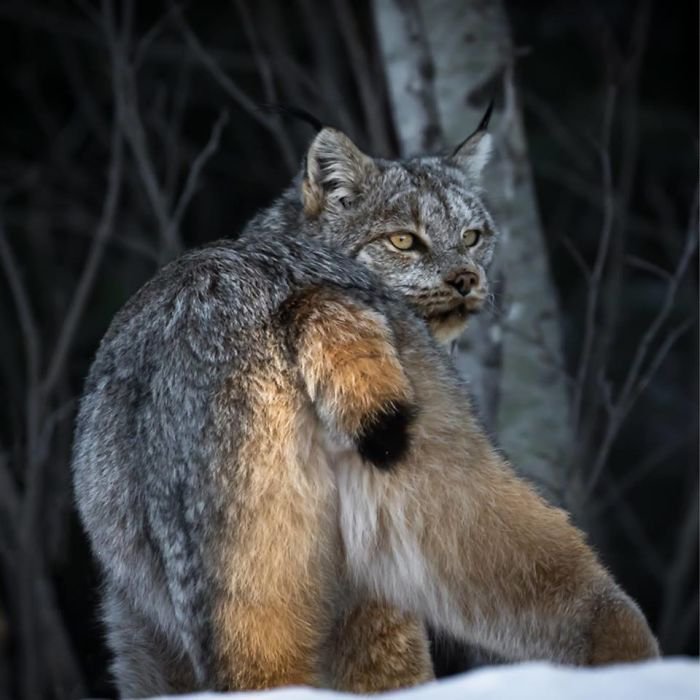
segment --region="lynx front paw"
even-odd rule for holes
[[[607,594],[602,594],[598,608],[595,612],[591,634],[590,656],[587,662],[591,665],[602,665],[612,663],[631,662],[655,658],[659,656],[659,647],[643,615],[635,603],[621,591],[617,590]]]
[[[372,693],[416,685],[434,679],[434,674],[425,627],[421,621],[396,609],[380,603],[368,603],[353,610],[345,619],[336,631],[332,662],[333,686],[338,690],[357,693]]]
[[[321,420],[333,430],[349,438],[366,461],[382,469],[387,468],[403,457],[408,447],[408,429],[413,413],[413,390],[404,370],[395,342],[390,320],[378,311],[332,290],[314,288],[288,302],[284,322],[297,329],[291,336],[299,368],[309,395]]]

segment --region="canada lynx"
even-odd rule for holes
[[[579,665],[653,657],[659,650],[638,607],[618,587],[562,511],[545,504],[500,457],[475,420],[466,391],[440,341],[452,339],[483,300],[496,231],[479,193],[478,179],[488,151],[488,135],[481,128],[452,156],[386,162],[365,156],[340,132],[324,128],[314,139],[298,179],[273,207],[257,216],[238,240],[221,242],[191,252],[167,266],[119,311],[96,354],[80,407],[74,449],[75,492],[83,521],[104,574],[104,611],[120,694],[130,697],[209,688],[235,689],[307,684],[367,692],[420,682],[433,675],[422,620],[512,659],[540,658]]]

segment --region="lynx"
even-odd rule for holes
[[[484,124],[451,155],[392,162],[366,156],[342,132],[324,127],[313,140],[298,178],[272,207],[256,216],[240,237],[190,252],[163,269],[119,311],[101,344],[87,380],[77,420],[73,464],[76,497],[83,523],[104,576],[104,613],[120,695],[136,697],[205,689],[230,690],[304,684],[364,692],[415,684],[433,677],[424,622],[511,659],[547,659],[568,664],[597,664],[657,656],[658,646],[636,604],[620,589],[563,511],[547,505],[507,464],[479,427],[466,389],[444,348],[483,302],[496,230],[480,193],[479,176],[488,156],[490,139]]]

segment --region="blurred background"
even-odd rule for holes
[[[324,122],[342,129],[372,156],[395,157],[450,148],[471,133],[492,97],[496,154],[485,185],[501,231],[501,248],[491,274],[496,294],[490,306],[453,349],[455,360],[469,376],[486,427],[525,476],[549,499],[568,508],[617,579],[640,602],[666,653],[698,655],[698,4],[644,0],[329,0],[169,2],[0,1],[0,71],[4,106],[0,112],[0,697],[29,699],[112,695],[98,607],[98,577],[72,504],[70,458],[73,418],[87,368],[114,313],[163,263],[192,246],[235,235],[256,210],[273,200],[297,170],[314,130],[261,108],[267,102],[306,108]],[[433,650],[440,674],[495,660],[440,637]]]

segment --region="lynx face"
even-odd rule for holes
[[[390,286],[399,290],[430,326],[435,337],[442,342],[453,340],[463,329],[469,316],[481,309],[488,291],[487,270],[492,258],[496,234],[494,223],[482,199],[480,176],[490,150],[490,136],[484,129],[478,130],[451,157],[420,157],[402,161],[372,159],[363,153],[343,134],[332,129],[322,129],[309,149],[302,193],[305,215],[314,222],[313,231],[330,245],[339,246],[377,273]]]
[[[463,173],[442,159],[415,159],[406,163],[390,164],[377,179],[363,207],[361,217],[371,224],[356,248],[358,259],[380,275],[387,284],[399,290],[429,323],[436,338],[446,342],[461,332],[469,315],[481,309],[488,290],[486,271],[493,255],[495,230],[492,220],[481,200]]]

